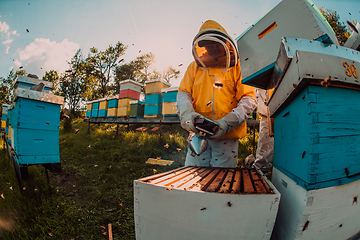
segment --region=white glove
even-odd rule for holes
[[[195,133],[199,133],[198,132],[194,125],[195,121],[195,119],[199,117],[203,117],[202,115],[193,111],[186,111],[188,112],[184,112],[180,117],[180,120],[182,128],[186,129],[187,131],[191,131]]]
[[[238,126],[239,122],[239,120],[235,114],[231,112],[219,120],[215,120],[219,126],[218,130],[217,130],[213,136],[208,136],[209,139],[218,139],[220,138],[227,133],[231,131],[234,127]]]
[[[186,92],[182,91],[179,91],[177,95],[177,111],[180,118],[180,121],[181,125],[185,130],[195,132],[193,133],[198,133],[194,125],[195,119],[195,118],[200,117],[204,117],[200,114],[195,112],[193,107],[192,104],[192,99],[191,95]]]

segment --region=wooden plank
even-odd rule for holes
[[[181,171],[185,169],[191,168],[193,167],[185,166],[174,170],[170,172],[166,172],[154,175],[153,175],[139,179],[139,181],[144,182],[152,182],[152,180],[159,178],[163,176],[176,173],[176,172]]]
[[[175,186],[178,186],[185,181],[186,182],[190,180],[196,176],[196,172],[200,171],[201,173],[202,169],[200,168],[194,168],[188,171],[183,174],[173,177],[172,178],[165,181],[161,183],[161,185],[166,186],[174,186],[175,189]],[[182,183],[179,183],[180,182]]]
[[[243,170],[243,175],[244,189],[244,193],[254,193],[255,190],[254,189],[252,182],[250,178],[250,174],[248,170]]]
[[[255,169],[251,170],[250,171],[253,181],[254,185],[257,193],[267,193],[267,191],[262,182],[261,179]]]
[[[180,171],[174,172],[173,174],[169,174],[157,179],[152,180],[151,184],[157,184],[164,185],[163,182],[173,179],[180,176],[180,177],[187,174],[187,172],[191,171],[195,168],[193,167],[189,168],[186,168]]]
[[[223,182],[218,192],[221,193],[231,193],[232,191],[232,189],[230,188],[233,182],[234,170],[229,169]]]
[[[200,171],[196,173],[197,175],[195,176],[194,174],[193,178],[186,182],[181,183],[178,187],[179,188],[186,190],[201,190],[200,187],[200,181],[206,177],[212,170],[211,168],[203,168],[199,170]]]
[[[221,169],[219,173],[213,181],[212,181],[210,185],[206,190],[206,192],[216,192],[220,187],[223,182],[227,172],[227,169]]]
[[[233,186],[232,188],[234,193],[239,194],[241,191],[241,184],[242,176],[241,176],[242,174],[241,169],[239,170],[235,170],[235,176],[233,182]]]
[[[218,174],[220,171],[220,169],[218,168],[216,169],[210,169],[212,170],[210,174],[206,177],[200,181],[200,187],[202,191],[206,191],[206,190],[208,187],[212,182]]]

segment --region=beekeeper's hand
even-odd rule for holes
[[[198,132],[194,125],[196,117],[197,118],[199,118],[203,117],[202,115],[193,111],[189,110],[190,111],[185,111],[180,117],[181,126],[188,131],[195,132],[193,133],[198,133]]]
[[[195,119],[199,117],[204,117],[200,114],[195,112],[193,107],[192,104],[192,98],[190,94],[186,92],[183,91],[179,91],[177,95],[177,104],[176,102],[177,108],[177,112],[180,118],[180,122],[182,127],[186,130],[191,132],[198,133],[194,125],[195,121]]]
[[[218,139],[220,138],[227,133],[231,131],[234,127],[238,126],[239,122],[239,120],[235,114],[231,112],[222,118],[218,120],[215,120],[215,121],[218,125],[219,126],[217,130],[213,136],[207,136],[211,139]]]

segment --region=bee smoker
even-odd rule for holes
[[[202,117],[200,118],[196,118],[194,124],[195,128],[199,131],[199,133],[192,136],[190,138],[188,142],[189,149],[191,150],[191,156],[199,156],[207,149],[208,145],[207,136],[213,136],[214,134],[217,130],[219,126],[218,125],[215,121]]]

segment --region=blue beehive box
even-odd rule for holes
[[[344,66],[352,64],[354,70],[360,63],[360,52],[343,47],[306,40],[292,40],[288,38],[281,53],[283,57],[279,55],[277,60],[287,64],[278,64],[283,70],[275,82],[277,87],[271,97],[268,105],[270,114],[274,119],[274,167],[279,170],[305,189],[310,190],[335,186],[346,184],[360,179],[360,165],[358,159],[360,152],[359,138],[360,126],[360,114],[359,110],[360,96],[360,87],[356,72],[351,72]],[[303,49],[300,45],[306,45],[308,49]],[[326,49],[327,53],[322,53],[321,49]],[[288,53],[289,48],[294,54]],[[295,50],[297,44],[297,48],[302,50]]]
[[[107,109],[99,109],[98,112],[98,117],[107,117]]]
[[[163,95],[163,102],[176,102],[177,100],[178,87],[170,87],[172,88],[167,88],[161,89],[161,91]]]
[[[34,86],[37,85],[41,84],[40,83],[44,85],[43,91],[41,92],[49,94],[50,90],[51,89],[53,84],[50,82],[25,76],[19,75],[18,75],[14,82],[13,86],[14,92],[19,87],[23,89],[29,89]]]
[[[11,127],[11,147],[15,150],[17,163],[18,165],[47,164],[60,163],[59,148],[59,134],[60,112],[60,107],[64,101],[62,97],[18,87],[15,93],[15,100],[11,107],[11,115],[9,120]]]
[[[152,105],[145,105],[144,110],[144,117],[152,117],[161,116],[162,114],[162,105],[160,104],[154,104]]]
[[[99,102],[93,102],[92,109],[93,110],[98,110],[99,108]]]
[[[108,108],[117,108],[118,106],[118,99],[116,98],[112,98],[114,99],[110,99],[108,102]]]
[[[162,102],[162,94],[160,93],[156,94],[150,94],[145,96],[145,105],[157,104],[161,104]]]

